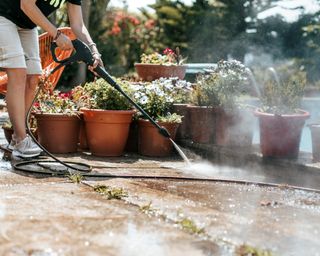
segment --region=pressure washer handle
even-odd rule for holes
[[[94,61],[93,55],[92,55],[91,51],[87,45],[81,41],[77,39],[71,41],[74,47],[74,51],[72,55],[71,56],[61,60],[58,59],[56,55],[56,48],[58,48],[56,42],[52,42],[50,48],[52,56],[54,61],[60,64],[67,65],[76,62],[83,62],[90,66],[93,65]]]
[[[64,59],[60,60],[57,58],[56,53],[56,48],[58,48],[57,44],[55,43],[57,42],[53,42],[52,41],[51,46],[50,48],[53,59],[56,63],[58,63],[62,64],[66,62],[69,58]]]

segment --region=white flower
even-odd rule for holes
[[[139,98],[143,95],[139,92],[135,92],[134,94],[134,98],[138,99]]]
[[[140,100],[140,104],[144,104],[148,103],[149,99],[145,94],[143,97],[142,95],[142,98]]]

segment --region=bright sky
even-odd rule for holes
[[[274,7],[259,14],[258,18],[262,19],[266,17],[278,14],[283,15],[288,22],[296,20],[301,12],[300,10],[288,10],[288,8],[293,8],[298,6],[302,6],[305,8],[305,12],[309,13],[313,13],[319,10],[320,7],[316,0],[284,0],[280,1],[279,5]],[[147,5],[155,3],[155,0],[126,0],[129,7],[129,10],[133,11],[137,11],[140,7],[147,7]],[[123,7],[123,0],[111,0],[110,5],[112,6]],[[189,4],[193,2],[193,0],[184,0],[185,4]]]
[[[300,6],[304,7],[305,11],[303,12],[308,13],[313,13],[318,12],[320,8],[319,3],[315,0],[282,0],[284,1],[280,1],[278,5],[263,12],[258,15],[258,18],[262,19],[266,17],[279,14],[285,17],[287,21],[291,22],[297,20],[300,14],[301,14],[301,10],[291,10],[287,8],[294,8]]]

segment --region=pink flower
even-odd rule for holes
[[[150,30],[155,27],[156,24],[155,20],[151,19],[150,19],[146,21],[144,25],[146,26],[144,27]]]
[[[163,52],[163,54],[168,55],[175,54],[175,52],[170,48],[166,48]]]

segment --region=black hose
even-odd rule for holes
[[[121,179],[146,180],[171,180],[175,181],[196,182],[218,182],[231,183],[245,185],[253,185],[263,187],[267,187],[282,188],[296,190],[302,190],[307,192],[320,193],[320,189],[315,189],[296,186],[285,184],[268,183],[264,182],[259,182],[240,180],[232,179],[210,178],[187,177],[179,176],[161,176],[157,175],[153,176],[149,175],[115,175],[106,173],[86,172],[77,173],[84,177],[98,178]],[[32,160],[21,162],[16,164],[15,169],[19,171],[45,175],[54,176],[65,176],[69,174],[68,172],[64,171],[53,171],[30,169],[22,168],[26,165],[35,164],[41,167],[43,163],[51,163],[56,161],[40,160]],[[76,163],[80,165],[84,165],[86,164]]]
[[[30,116],[32,109],[32,108],[37,99],[39,94],[49,77],[49,75],[53,74],[57,69],[53,69],[45,79],[43,82],[41,82],[36,92],[32,102],[27,112],[27,114],[25,119],[25,123],[27,130],[28,134],[32,137],[33,141],[42,149],[44,153],[53,159],[57,162],[67,167],[68,169],[69,174],[73,174],[72,173],[69,169],[76,171],[89,172],[93,169],[90,165],[81,163],[71,162],[66,163],[55,156],[39,143],[32,132],[29,123]],[[16,165],[20,163],[14,163],[13,166],[16,170]],[[83,168],[78,168],[74,166],[80,166]],[[29,161],[25,161],[26,164]],[[40,160],[34,160],[37,161],[42,161]],[[62,66],[61,64],[60,69]]]

